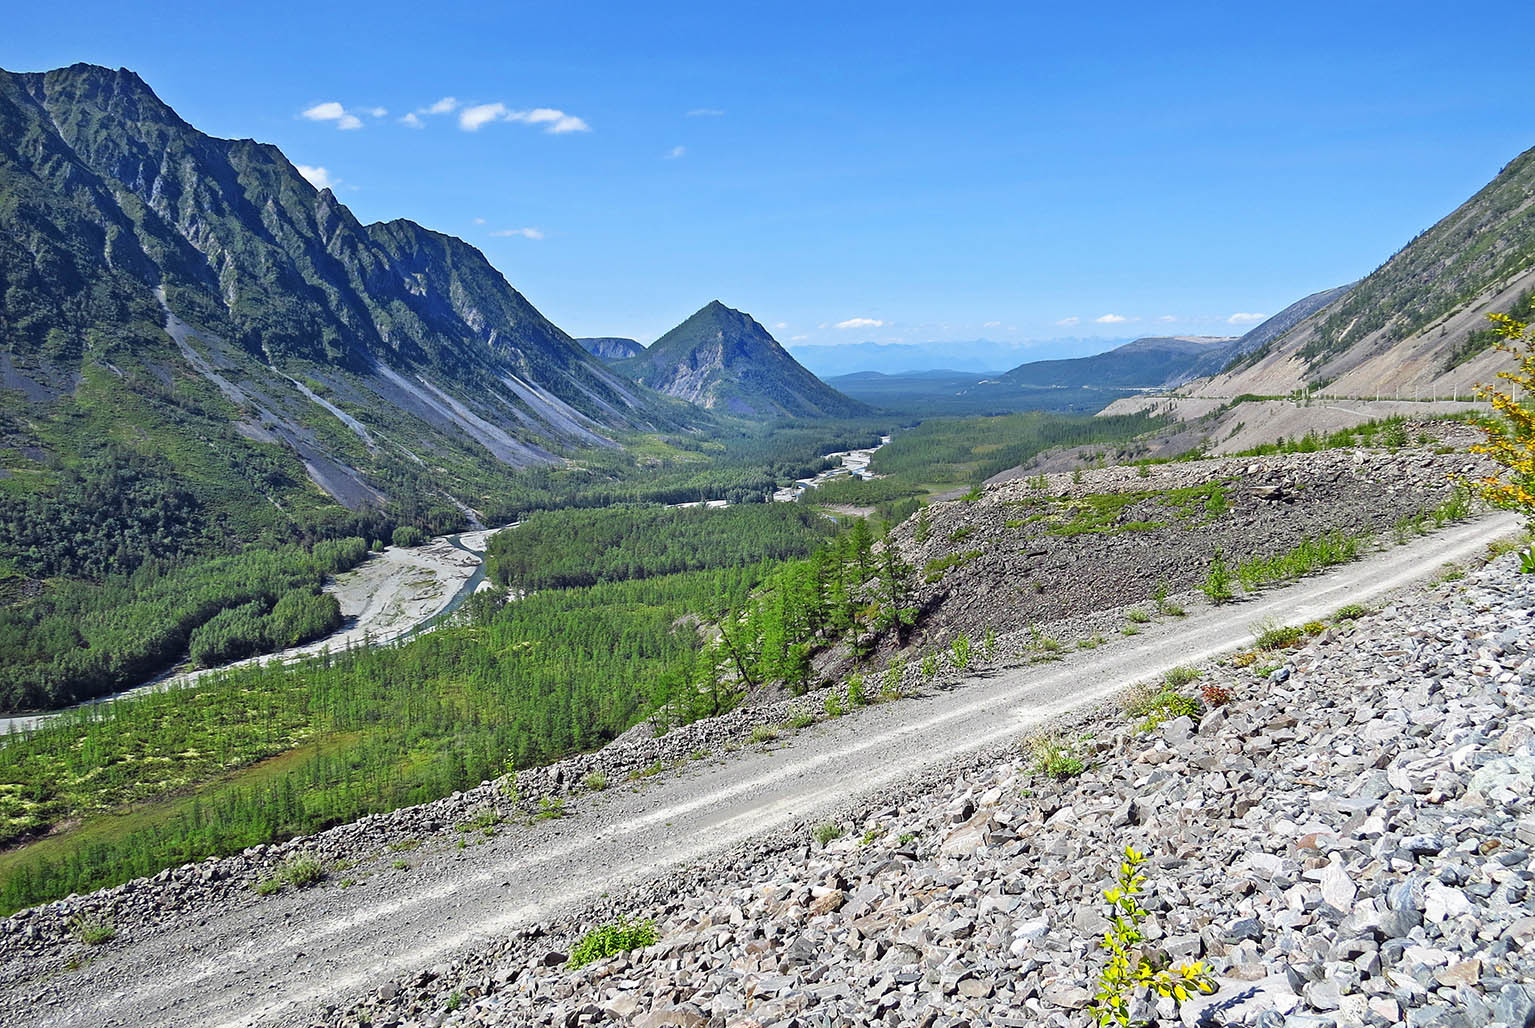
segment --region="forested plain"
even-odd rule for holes
[[[700,540],[697,553],[720,566],[570,588],[542,588],[512,602],[481,593],[455,624],[394,648],[361,648],[284,668],[246,668],[224,673],[192,689],[161,692],[71,711],[0,748],[0,841],[19,842],[67,818],[84,818],[81,828],[0,854],[0,907],[6,910],[153,872],[161,867],[312,831],[377,811],[435,798],[501,773],[594,747],[658,711],[665,725],[727,710],[752,685],[783,678],[796,690],[808,687],[812,652],[843,637],[864,649],[881,631],[910,627],[910,569],[875,553],[873,531],[861,520],[832,539],[801,511],[781,505],[755,509],[755,518],[797,527],[799,558],[777,562],[747,559],[729,539]],[[642,532],[635,535],[638,568],[649,544]],[[684,509],[667,513],[686,524],[700,515]]]

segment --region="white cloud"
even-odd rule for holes
[[[790,341],[802,341],[808,339],[809,335],[801,335],[795,335],[790,337]]]
[[[836,327],[840,329],[871,328],[875,328],[885,326],[885,321],[863,317],[856,317],[836,323]]]
[[[496,230],[489,234],[494,237],[520,237],[532,240],[539,240],[544,238],[544,234],[540,229],[533,227],[523,227],[523,228]]]
[[[506,116],[507,120],[522,122],[529,124],[547,124],[546,132],[554,134],[591,131],[584,119],[567,114],[559,109],[538,108],[530,111],[511,111]]]
[[[1157,320],[1161,322],[1168,323],[1176,322],[1178,318],[1172,315],[1162,315]]]
[[[456,98],[450,96],[443,98],[424,108],[418,109],[417,114],[439,115],[449,113],[456,109],[458,105]]]
[[[482,217],[476,217],[472,219],[472,223],[476,225],[482,225],[486,224],[486,220]]]
[[[338,178],[333,178],[324,166],[310,166],[299,164],[295,166],[299,173],[317,189],[330,188],[334,190],[342,181]]]
[[[687,117],[717,117],[722,116],[726,113],[723,109],[713,108],[694,108],[685,113]]]
[[[400,123],[408,127],[415,129],[419,129],[424,128],[424,123],[416,113],[412,112],[406,114],[399,119]]]
[[[1117,324],[1125,322],[1129,320],[1127,317],[1111,313],[1106,314],[1094,319],[1096,323],[1103,324]]]
[[[465,108],[459,115],[459,124],[461,129],[465,131],[476,131],[485,124],[505,117],[509,112],[504,104],[498,102],[491,104],[483,104]]]
[[[1228,323],[1233,325],[1244,324],[1249,324],[1263,321],[1268,315],[1261,313],[1255,313],[1239,312],[1231,315],[1227,320]]]
[[[1001,326],[1001,321],[989,321],[984,323],[983,324],[982,328],[995,328]]]
[[[781,321],[774,324],[774,328],[780,330],[786,329],[789,327],[787,323]]]
[[[345,116],[345,110],[342,104],[338,102],[332,101],[317,104],[301,112],[301,116],[309,120],[318,121],[338,120]]]
[[[1068,316],[1070,317],[1063,318],[1055,322],[1056,325],[1066,327],[1073,326],[1079,324],[1080,318],[1076,316]]]
[[[676,159],[682,157],[686,152],[685,146],[679,145],[673,147],[664,155],[664,159]]]
[[[553,108],[539,108],[523,111],[509,109],[501,102],[465,107],[459,114],[459,126],[465,131],[476,131],[484,125],[496,121],[505,121],[546,126],[545,131],[551,134],[560,134],[590,131],[590,126],[582,119]]]
[[[334,121],[340,130],[354,130],[363,127],[363,122],[356,115],[347,111],[340,102],[330,101],[317,104],[301,112],[301,117],[313,121],[323,122]]]
[[[388,116],[388,110],[380,105],[372,108],[368,109],[367,113],[376,118],[382,118]]]

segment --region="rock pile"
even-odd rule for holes
[[[1103,895],[1126,843],[1148,851],[1146,947],[1156,958],[1205,960],[1217,973],[1218,991],[1184,1005],[1141,1003],[1136,1013],[1159,1023],[1281,1025],[1535,1026],[1535,585],[1507,558],[1369,617],[1335,623],[1304,647],[1204,668],[1200,683],[1230,690],[1231,702],[1149,726],[1116,711],[1100,711],[1059,726],[1060,738],[1088,767],[1077,777],[1058,782],[1018,754],[959,767],[950,778],[888,796],[840,824],[784,840],[755,858],[737,854],[655,884],[644,895],[586,912],[587,924],[619,915],[656,920],[657,944],[570,971],[563,963],[576,924],[544,925],[465,960],[392,985],[342,1019],[347,1024],[802,1026],[869,1024],[936,1026],[1085,1025],[1106,923]]]
[[[906,561],[916,568],[926,628],[938,633],[963,631],[976,638],[990,628],[1066,619],[1146,601],[1160,585],[1178,593],[1202,583],[1217,550],[1230,562],[1282,554],[1303,541],[1337,531],[1350,535],[1391,534],[1398,523],[1440,505],[1451,493],[1451,474],[1474,477],[1484,472],[1478,460],[1440,448],[1412,447],[1395,450],[1340,449],[1259,457],[1210,459],[1133,468],[1117,467],[1009,481],[987,489],[978,500],[933,504],[922,522],[911,517],[893,531]],[[1088,530],[1070,527],[1070,519],[1090,509],[1088,497],[1110,493],[1145,493]],[[1222,486],[1222,502],[1214,511],[1178,492],[1213,484]]]

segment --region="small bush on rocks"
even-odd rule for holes
[[[1259,651],[1268,651],[1285,648],[1294,645],[1304,637],[1305,631],[1302,627],[1276,625],[1268,620],[1254,626],[1255,644]]]
[[[81,914],[72,918],[69,923],[70,931],[78,941],[87,946],[96,946],[105,944],[117,935],[111,920],[105,916],[97,915],[89,916]]]
[[[1152,730],[1165,721],[1185,716],[1197,718],[1199,714],[1199,702],[1191,697],[1182,695],[1173,688],[1159,688],[1148,683],[1142,683],[1129,691],[1124,700],[1124,708],[1127,715],[1143,719],[1140,726],[1142,731]]]
[[[652,945],[657,941],[658,935],[654,922],[650,920],[633,923],[621,918],[619,921],[595,928],[587,932],[572,948],[567,959],[567,968],[577,969],[595,961],[622,953]]]
[[[607,789],[607,777],[601,772],[593,771],[584,777],[583,784],[589,791],[601,791]]]
[[[1085,763],[1072,753],[1068,745],[1055,736],[1039,736],[1031,741],[1030,747],[1034,760],[1034,765],[1037,772],[1059,780],[1066,780],[1082,774],[1086,768]]]
[[[1195,993],[1208,994],[1215,992],[1214,976],[1202,961],[1192,961],[1171,969],[1156,967],[1139,947],[1146,937],[1140,926],[1149,914],[1137,901],[1144,888],[1145,876],[1139,871],[1146,857],[1134,848],[1126,846],[1115,886],[1105,891],[1104,896],[1112,908],[1109,927],[1099,945],[1109,952],[1109,962],[1100,973],[1097,991],[1088,1007],[1098,1026],[1132,1027],[1131,1002],[1142,991],[1172,998],[1179,1006]]]
[[[1223,686],[1212,682],[1207,682],[1201,686],[1200,693],[1203,703],[1210,708],[1222,706],[1230,702],[1232,698],[1231,692]]]
[[[325,877],[325,871],[320,861],[308,854],[294,856],[284,864],[280,873],[285,882],[297,888],[303,888],[317,883]]]
[[[1334,615],[1334,620],[1341,621],[1354,620],[1364,616],[1369,613],[1368,609],[1362,605],[1358,604],[1349,604],[1340,608]]]
[[[842,836],[844,832],[841,826],[827,821],[816,826],[813,833],[815,840],[823,850],[829,843]]]
[[[1178,666],[1168,671],[1164,676],[1164,682],[1170,688],[1175,689],[1197,680],[1200,676],[1199,672],[1191,668],[1183,666]]]
[[[761,725],[754,728],[749,737],[750,744],[760,744],[772,742],[778,738],[778,732],[770,726]]]

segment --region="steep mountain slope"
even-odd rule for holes
[[[1175,336],[1140,338],[1101,354],[1071,359],[1030,362],[1019,366],[1001,376],[1004,382],[1038,387],[1075,388],[1083,387],[1125,389],[1172,387],[1219,370],[1231,358],[1236,337]]]
[[[611,361],[623,360],[636,356],[644,351],[644,347],[635,340],[622,337],[589,337],[575,339],[587,352],[604,360]]]
[[[727,307],[715,300],[659,339],[640,355],[614,366],[647,386],[705,408],[720,409],[731,414],[755,417],[851,417],[868,413],[870,408],[830,388],[794,360],[760,324],[745,313]]]
[[[317,191],[273,145],[209,137],[184,122],[131,71],[78,65],[37,75],[0,72],[0,331],[0,459],[17,487],[44,483],[48,458],[77,456],[102,436],[157,453],[189,481],[244,481],[259,506],[291,511],[326,504],[305,477],[346,506],[408,502],[480,508],[508,470],[553,462],[573,447],[612,446],[617,432],[678,421],[673,405],[616,376],[548,321],[469,244],[404,220],[363,226],[328,189]]]
[[[1426,396],[1464,394],[1471,383],[1489,380],[1508,358],[1492,350],[1485,314],[1511,311],[1529,318],[1535,305],[1535,152],[1534,148],[1516,157],[1485,187],[1347,291],[1267,341],[1229,371],[1197,387],[1202,395],[1279,394],[1308,384],[1342,396],[1401,391]]]

